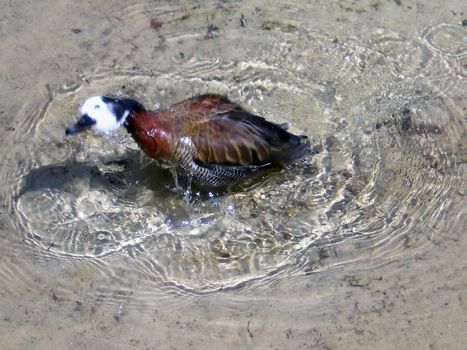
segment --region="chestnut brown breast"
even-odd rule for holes
[[[169,118],[162,112],[144,111],[137,111],[130,117],[125,125],[127,129],[143,151],[152,158],[160,160],[174,161],[171,156],[171,144],[173,135],[171,123],[166,122]]]

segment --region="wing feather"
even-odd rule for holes
[[[197,160],[201,162],[223,165],[260,166],[272,163],[282,166],[294,158],[294,152],[304,152],[305,146],[304,137],[292,135],[285,130],[284,125],[280,125],[269,122],[263,118],[250,113],[221,95],[208,94],[191,98],[172,106],[171,111],[176,113],[179,121],[179,135],[188,136],[192,141],[197,151]]]

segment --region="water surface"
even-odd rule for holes
[[[2,181],[2,282],[7,300],[21,290],[29,298],[38,298],[37,309],[62,306],[61,319],[103,323],[122,322],[132,327],[157,318],[162,344],[198,347],[203,328],[195,319],[210,320],[213,333],[223,332],[218,322],[227,322],[224,344],[266,347],[267,341],[294,347],[304,343],[311,348],[342,347],[350,337],[351,344],[390,344],[379,323],[367,327],[367,321],[380,316],[399,327],[407,313],[393,320],[392,308],[405,308],[396,295],[424,300],[433,280],[444,280],[443,265],[456,261],[465,268],[465,260],[446,247],[445,241],[466,243],[460,236],[465,218],[463,180],[464,148],[466,31],[460,9],[453,7],[450,14],[434,12],[414,30],[409,23],[429,13],[428,6],[401,4],[367,5],[342,2],[332,5],[304,5],[279,2],[270,5],[221,2],[199,4],[183,2],[111,6],[66,26],[74,51],[67,51],[67,43],[60,44],[54,68],[51,63],[29,88],[41,87],[6,105],[19,106],[14,117],[8,115],[2,135],[3,164],[0,174]],[[143,154],[123,130],[111,136],[87,134],[65,139],[64,128],[75,120],[78,107],[91,94],[105,94],[134,97],[155,109],[207,91],[221,94],[276,123],[290,122],[294,131],[309,136],[315,155],[290,171],[273,172],[222,193],[196,188],[191,202],[175,189],[171,175]],[[172,338],[182,322],[197,341],[190,345]],[[441,299],[457,298],[460,310],[465,309],[458,284],[453,294],[441,295]],[[425,307],[422,301],[412,307],[411,317],[423,319]],[[38,346],[42,342],[27,335],[17,346]],[[414,335],[399,340],[404,345],[419,343]],[[378,16],[391,18],[388,24],[372,24]],[[148,346],[158,343],[149,336],[138,335]],[[57,344],[70,342],[74,334],[64,334]],[[49,334],[46,321],[37,333]],[[43,294],[35,297],[34,286],[39,284]],[[423,327],[413,327],[413,334],[421,336]],[[345,338],[334,339],[334,332],[342,333]],[[11,318],[21,320],[21,310]],[[65,25],[57,17],[53,25]],[[82,14],[93,10],[83,5]],[[450,312],[448,319],[462,317]],[[435,336],[427,344],[439,343]],[[76,347],[91,346],[84,341]]]

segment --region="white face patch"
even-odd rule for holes
[[[95,96],[86,100],[84,104],[80,107],[80,112],[82,115],[86,114],[96,122],[92,127],[92,129],[105,133],[118,129],[125,121],[128,116],[129,112],[128,111],[124,113],[123,117],[118,120],[114,112],[111,110],[109,105],[103,101],[102,96]]]

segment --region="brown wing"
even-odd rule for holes
[[[190,98],[175,104],[171,106],[171,109],[177,110],[183,113],[192,113],[199,114],[204,116],[208,116],[212,115],[225,113],[236,109],[240,107],[228,100],[228,98],[222,95],[214,94],[204,94],[206,95],[201,95]]]
[[[207,163],[242,165],[262,165],[270,162],[270,156],[267,143],[246,125],[243,123],[235,120],[229,119],[233,113],[222,116],[216,115],[208,120],[198,121],[195,125],[191,125],[185,132],[192,140],[197,150],[197,158],[201,161]]]
[[[251,114],[221,95],[202,95],[190,99],[173,106],[180,119],[180,132],[184,135],[190,137],[196,148],[198,160],[205,163],[240,165],[264,165],[270,163],[283,166],[296,158],[297,146],[298,144],[302,157],[306,146],[303,137],[293,135],[284,130],[281,126],[268,122],[264,118]]]

